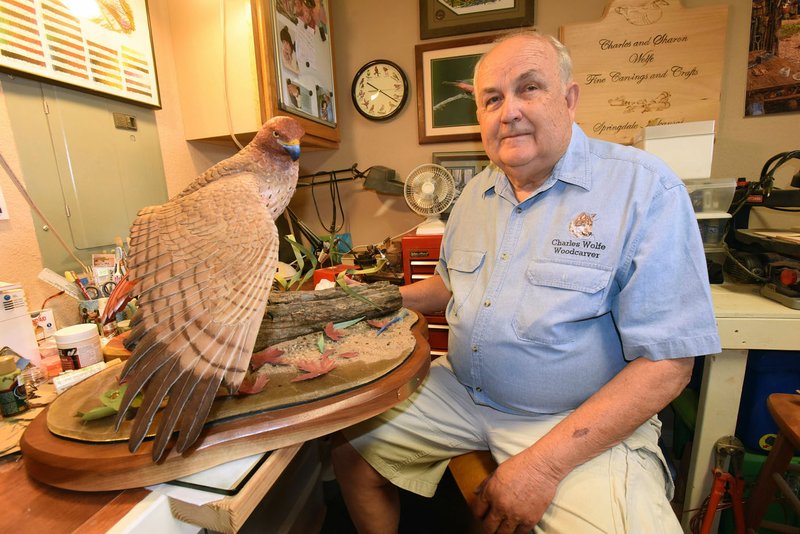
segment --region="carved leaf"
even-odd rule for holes
[[[260,393],[266,386],[269,380],[269,377],[263,373],[255,375],[248,373],[243,380],[237,393],[240,395],[250,395]]]
[[[306,372],[292,379],[291,382],[295,382],[313,379],[328,373],[336,367],[336,363],[328,357],[332,351],[326,351],[318,361],[306,361],[298,363],[297,366],[300,370]]]
[[[340,340],[345,334],[344,330],[339,330],[335,328],[332,322],[330,322],[325,325],[324,330],[325,335],[330,339],[335,342]]]
[[[263,365],[268,364],[286,366],[291,364],[282,360],[281,358],[285,351],[271,347],[268,348],[253,354],[250,361],[250,368],[254,371],[260,369]]]

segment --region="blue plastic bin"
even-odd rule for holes
[[[749,352],[737,424],[736,434],[742,441],[747,449],[765,454],[770,450],[777,428],[770,415],[766,403],[767,397],[773,393],[795,393],[800,387],[800,351],[772,351],[753,350]]]

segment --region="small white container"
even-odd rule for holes
[[[97,327],[94,323],[84,323],[59,329],[54,335],[63,371],[69,370],[80,369],[103,361],[99,333]]]

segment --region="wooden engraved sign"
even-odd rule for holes
[[[683,8],[678,0],[612,0],[599,22],[568,25],[561,28],[561,41],[571,49],[574,66],[574,78],[582,87],[575,121],[592,137],[629,144],[643,127],[703,120],[716,120],[718,116],[727,20],[727,5],[692,8]]]

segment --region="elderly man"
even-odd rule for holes
[[[348,430],[333,450],[334,465],[350,514],[360,532],[395,532],[400,518],[396,487],[431,496],[450,458],[471,450],[488,449],[500,465],[478,488],[474,510],[487,532],[680,532],[680,526],[669,504],[673,486],[657,443],[661,427],[656,414],[683,390],[689,379],[695,356],[720,352],[701,241],[689,198],[681,181],[664,163],[639,150],[587,138],[574,121],[580,87],[571,80],[571,61],[567,50],[555,39],[530,32],[506,36],[476,66],[475,93],[484,148],[494,165],[467,184],[448,221],[436,276],[401,289],[405,306],[425,312],[446,308],[450,331],[449,358],[436,360],[426,381],[410,399],[384,414]]]

